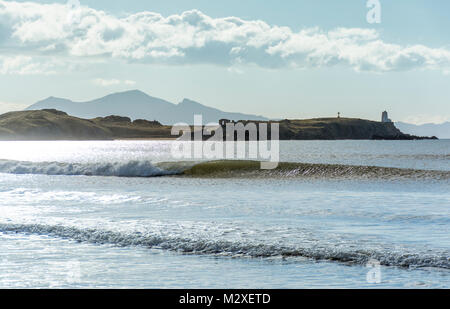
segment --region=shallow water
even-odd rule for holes
[[[448,179],[334,179],[326,177],[314,178],[221,178],[149,177],[145,178],[123,177],[51,175],[55,168],[44,165],[68,163],[90,165],[137,161],[148,169],[155,167],[146,164],[171,161],[170,142],[119,141],[115,142],[14,142],[0,143],[0,159],[10,165],[12,160],[41,167],[40,172],[33,174],[33,170],[3,170],[0,176],[0,287],[158,287],[179,288],[183,287],[252,288],[355,287],[385,288],[450,287],[450,183]],[[282,142],[281,147],[281,161],[379,166],[449,171],[450,141],[349,141],[325,142]],[[365,276],[375,269],[381,275],[381,283],[375,283]],[[369,260],[375,260],[382,266],[373,268],[367,267]],[[143,166],[133,166],[132,173]]]

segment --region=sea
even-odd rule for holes
[[[450,288],[450,140],[397,141],[280,141],[280,162],[290,162],[279,172],[249,170],[250,161],[234,165],[228,161],[180,160],[173,157],[171,150],[173,141],[102,141],[0,142],[0,288],[246,288],[250,289],[345,288]]]

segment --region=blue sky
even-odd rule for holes
[[[368,9],[365,0],[280,1],[264,0],[195,1],[179,0],[126,1],[80,0],[82,7],[71,12],[66,5],[67,1],[33,1],[35,6],[23,1],[0,1],[0,112],[22,108],[51,95],[76,100],[88,100],[113,92],[131,89],[139,89],[177,104],[185,97],[224,110],[266,115],[275,118],[301,118],[333,116],[340,112],[345,116],[379,120],[382,110],[388,109],[392,119],[418,123],[450,121],[450,36],[449,1],[381,0],[381,24],[369,24],[366,19]]]

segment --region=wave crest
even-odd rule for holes
[[[381,265],[389,266],[419,268],[424,267],[432,267],[450,269],[450,257],[444,254],[419,254],[400,252],[368,250],[343,250],[336,248],[314,247],[292,247],[259,243],[253,243],[237,242],[221,240],[174,237],[157,235],[149,233],[134,232],[126,233],[95,229],[85,229],[73,227],[56,225],[22,224],[0,224],[0,232],[7,233],[18,233],[48,236],[95,244],[107,244],[125,247],[136,246],[174,251],[186,254],[211,255],[238,257],[267,258],[274,257],[297,257],[365,265],[371,258],[379,261]]]
[[[76,163],[46,162],[29,162],[5,160],[0,160],[0,173],[21,174],[57,175],[82,176],[106,176],[129,177],[155,177],[159,176],[172,175],[178,172],[174,170],[165,170],[154,165],[148,161],[134,161],[111,163],[84,163],[86,164]]]

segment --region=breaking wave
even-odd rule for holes
[[[211,255],[235,257],[243,257],[264,258],[277,257],[292,258],[299,257],[320,260],[326,260],[354,264],[365,264],[372,259],[379,261],[381,265],[390,266],[414,268],[433,267],[437,268],[450,269],[450,257],[446,254],[419,254],[388,250],[383,251],[377,250],[366,250],[346,249],[320,246],[316,247],[292,247],[280,245],[272,245],[261,243],[250,243],[219,240],[199,239],[164,236],[147,233],[136,232],[126,233],[95,229],[85,229],[58,225],[18,224],[0,224],[0,233],[18,233],[50,236],[82,242],[102,245],[106,244],[124,247],[137,246],[174,251],[186,254]]]
[[[78,176],[76,175],[94,176],[139,177],[154,177],[176,175],[188,177],[207,178],[256,178],[260,177],[285,178],[357,178],[380,179],[419,179],[450,180],[450,171],[424,170],[394,168],[388,167],[341,165],[335,164],[286,163],[280,163],[276,169],[270,170],[262,170],[260,161],[242,161],[232,160],[212,161],[199,163],[191,162],[176,162],[154,163],[147,161],[134,161],[111,163],[73,163],[51,162],[32,162],[5,160],[0,160],[0,173],[21,174],[60,175]]]
[[[57,175],[82,176],[106,176],[129,177],[153,177],[177,174],[178,172],[174,170],[166,170],[158,167],[147,161],[135,161],[111,163],[87,163],[83,164],[77,163],[45,162],[31,162],[4,160],[0,160],[0,173],[21,174]]]

